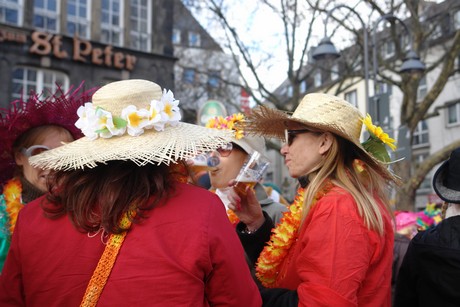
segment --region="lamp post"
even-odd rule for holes
[[[340,54],[335,47],[330,39],[327,35],[327,26],[329,18],[336,9],[345,8],[356,14],[360,22],[361,22],[364,34],[363,36],[364,52],[364,69],[365,91],[366,111],[368,111],[370,107],[369,102],[369,67],[368,34],[368,30],[366,25],[359,14],[352,8],[343,4],[339,4],[328,11],[328,13],[324,23],[324,37],[320,42],[313,52],[312,56],[316,61],[326,57],[333,58],[338,58]],[[387,14],[380,17],[374,25],[373,30],[373,54],[374,86],[374,95],[376,94],[375,87],[378,69],[376,43],[376,30],[378,23],[382,20],[387,20],[389,21],[396,20],[400,21],[408,34],[409,38],[409,43],[412,49],[412,37],[408,28],[402,20],[391,14]],[[410,49],[407,54],[405,59],[401,66],[400,71],[402,73],[411,72],[423,72],[425,69],[425,65],[420,60],[417,54],[411,49]]]

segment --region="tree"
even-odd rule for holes
[[[266,51],[263,57],[255,58],[252,46],[247,43],[248,32],[240,32],[231,19],[234,8],[234,1],[210,0],[203,4],[219,22],[225,34],[222,42],[227,50],[231,52],[235,61],[240,69],[242,85],[258,105],[269,103],[280,110],[293,111],[302,95],[300,88],[303,81],[312,79],[319,66],[325,75],[331,72],[331,64],[310,61],[309,53],[317,44],[323,33],[318,24],[328,11],[340,2],[336,1],[304,0],[280,0],[276,1],[259,0],[253,14],[263,11],[271,10],[271,18],[278,18],[280,26],[278,33],[284,53],[286,72],[286,80],[274,91],[266,85],[260,68],[264,63],[273,61],[273,55]],[[414,75],[399,74],[398,68],[406,56],[400,40],[402,27],[392,20],[384,31],[389,33],[396,48],[395,58],[391,61],[385,61],[378,56],[378,79],[387,82],[400,90],[402,94],[400,105],[400,125],[408,128],[409,141],[411,144],[417,124],[435,114],[428,113],[454,72],[454,62],[460,53],[460,31],[451,34],[438,44],[443,47],[427,65],[426,71],[422,74]],[[410,30],[413,38],[413,50],[422,56],[422,60],[428,56],[428,50],[432,47],[431,42],[437,27],[430,26],[430,17],[437,21],[435,11],[423,1],[407,0],[380,1],[363,0],[350,7],[354,10],[360,9],[359,14],[368,18],[366,24],[371,25],[375,20],[389,12],[403,20]],[[357,66],[361,61],[358,55],[362,55],[364,43],[362,26],[352,12],[344,11],[330,16],[331,23],[328,27],[328,35],[333,37],[336,32],[347,29],[355,39],[352,45],[347,37],[349,46],[341,61],[341,78],[322,86],[321,91],[334,90],[333,94],[339,94],[356,82],[362,82],[364,74],[363,69],[357,70]],[[429,155],[421,165],[415,166],[410,157],[394,165],[395,172],[401,177],[403,184],[397,191],[396,204],[398,209],[413,210],[416,191],[425,177],[435,165],[446,159],[453,149],[460,146],[460,139]],[[436,70],[436,80],[422,101],[417,100],[417,90],[421,79]],[[455,0],[448,0],[444,5],[445,14],[455,4]],[[371,26],[366,30],[371,34]],[[276,22],[270,18],[270,23]],[[400,138],[406,137],[400,133]]]

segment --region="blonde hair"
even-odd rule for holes
[[[336,135],[332,134],[333,138],[332,144],[328,151],[324,154],[324,158],[312,178],[306,190],[302,221],[304,221],[311,207],[316,194],[322,189],[328,179],[330,179],[334,185],[341,187],[351,194],[356,202],[358,213],[363,219],[365,226],[372,230],[377,231],[381,236],[384,232],[384,221],[382,213],[382,209],[387,210],[390,215],[392,215],[387,195],[389,186],[395,179],[385,166],[375,161],[360,149],[347,140]],[[358,171],[353,165],[356,158],[365,164],[365,171]],[[379,198],[385,207],[383,209],[375,198]]]

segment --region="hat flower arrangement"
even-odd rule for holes
[[[180,100],[175,100],[172,91],[164,89],[160,100],[153,99],[151,100],[149,109],[143,108],[138,109],[135,105],[130,105],[122,109],[121,116],[115,116],[101,107],[97,107],[89,102],[79,108],[77,112],[79,118],[75,124],[75,126],[82,130],[85,136],[92,140],[99,138],[97,137],[108,138],[115,136],[120,136],[126,133],[132,136],[138,136],[144,133],[144,129],[154,129],[157,131],[163,131],[166,124],[173,126],[177,124],[181,118],[178,105]]]
[[[237,140],[241,139],[245,136],[244,131],[240,128],[242,127],[238,127],[238,123],[242,123],[243,122],[245,117],[242,113],[237,113],[230,116],[225,117],[221,116],[216,117],[211,119],[207,122],[206,127],[209,128],[228,130],[233,130],[235,134],[234,136]]]
[[[371,116],[368,114],[362,121],[366,127],[367,131],[370,133],[369,137],[362,145],[366,151],[370,152],[374,157],[383,162],[389,162],[391,161],[385,146],[386,145],[394,151],[396,150],[395,139],[390,138],[388,134],[384,132],[382,128],[373,124]]]

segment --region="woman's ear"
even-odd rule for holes
[[[23,154],[20,152],[16,152],[14,155],[15,163],[19,166],[23,166],[25,162],[24,163],[24,159],[27,159],[27,157]]]
[[[324,154],[331,148],[334,136],[329,132],[324,132],[320,137],[320,143],[319,152],[322,156]]]

